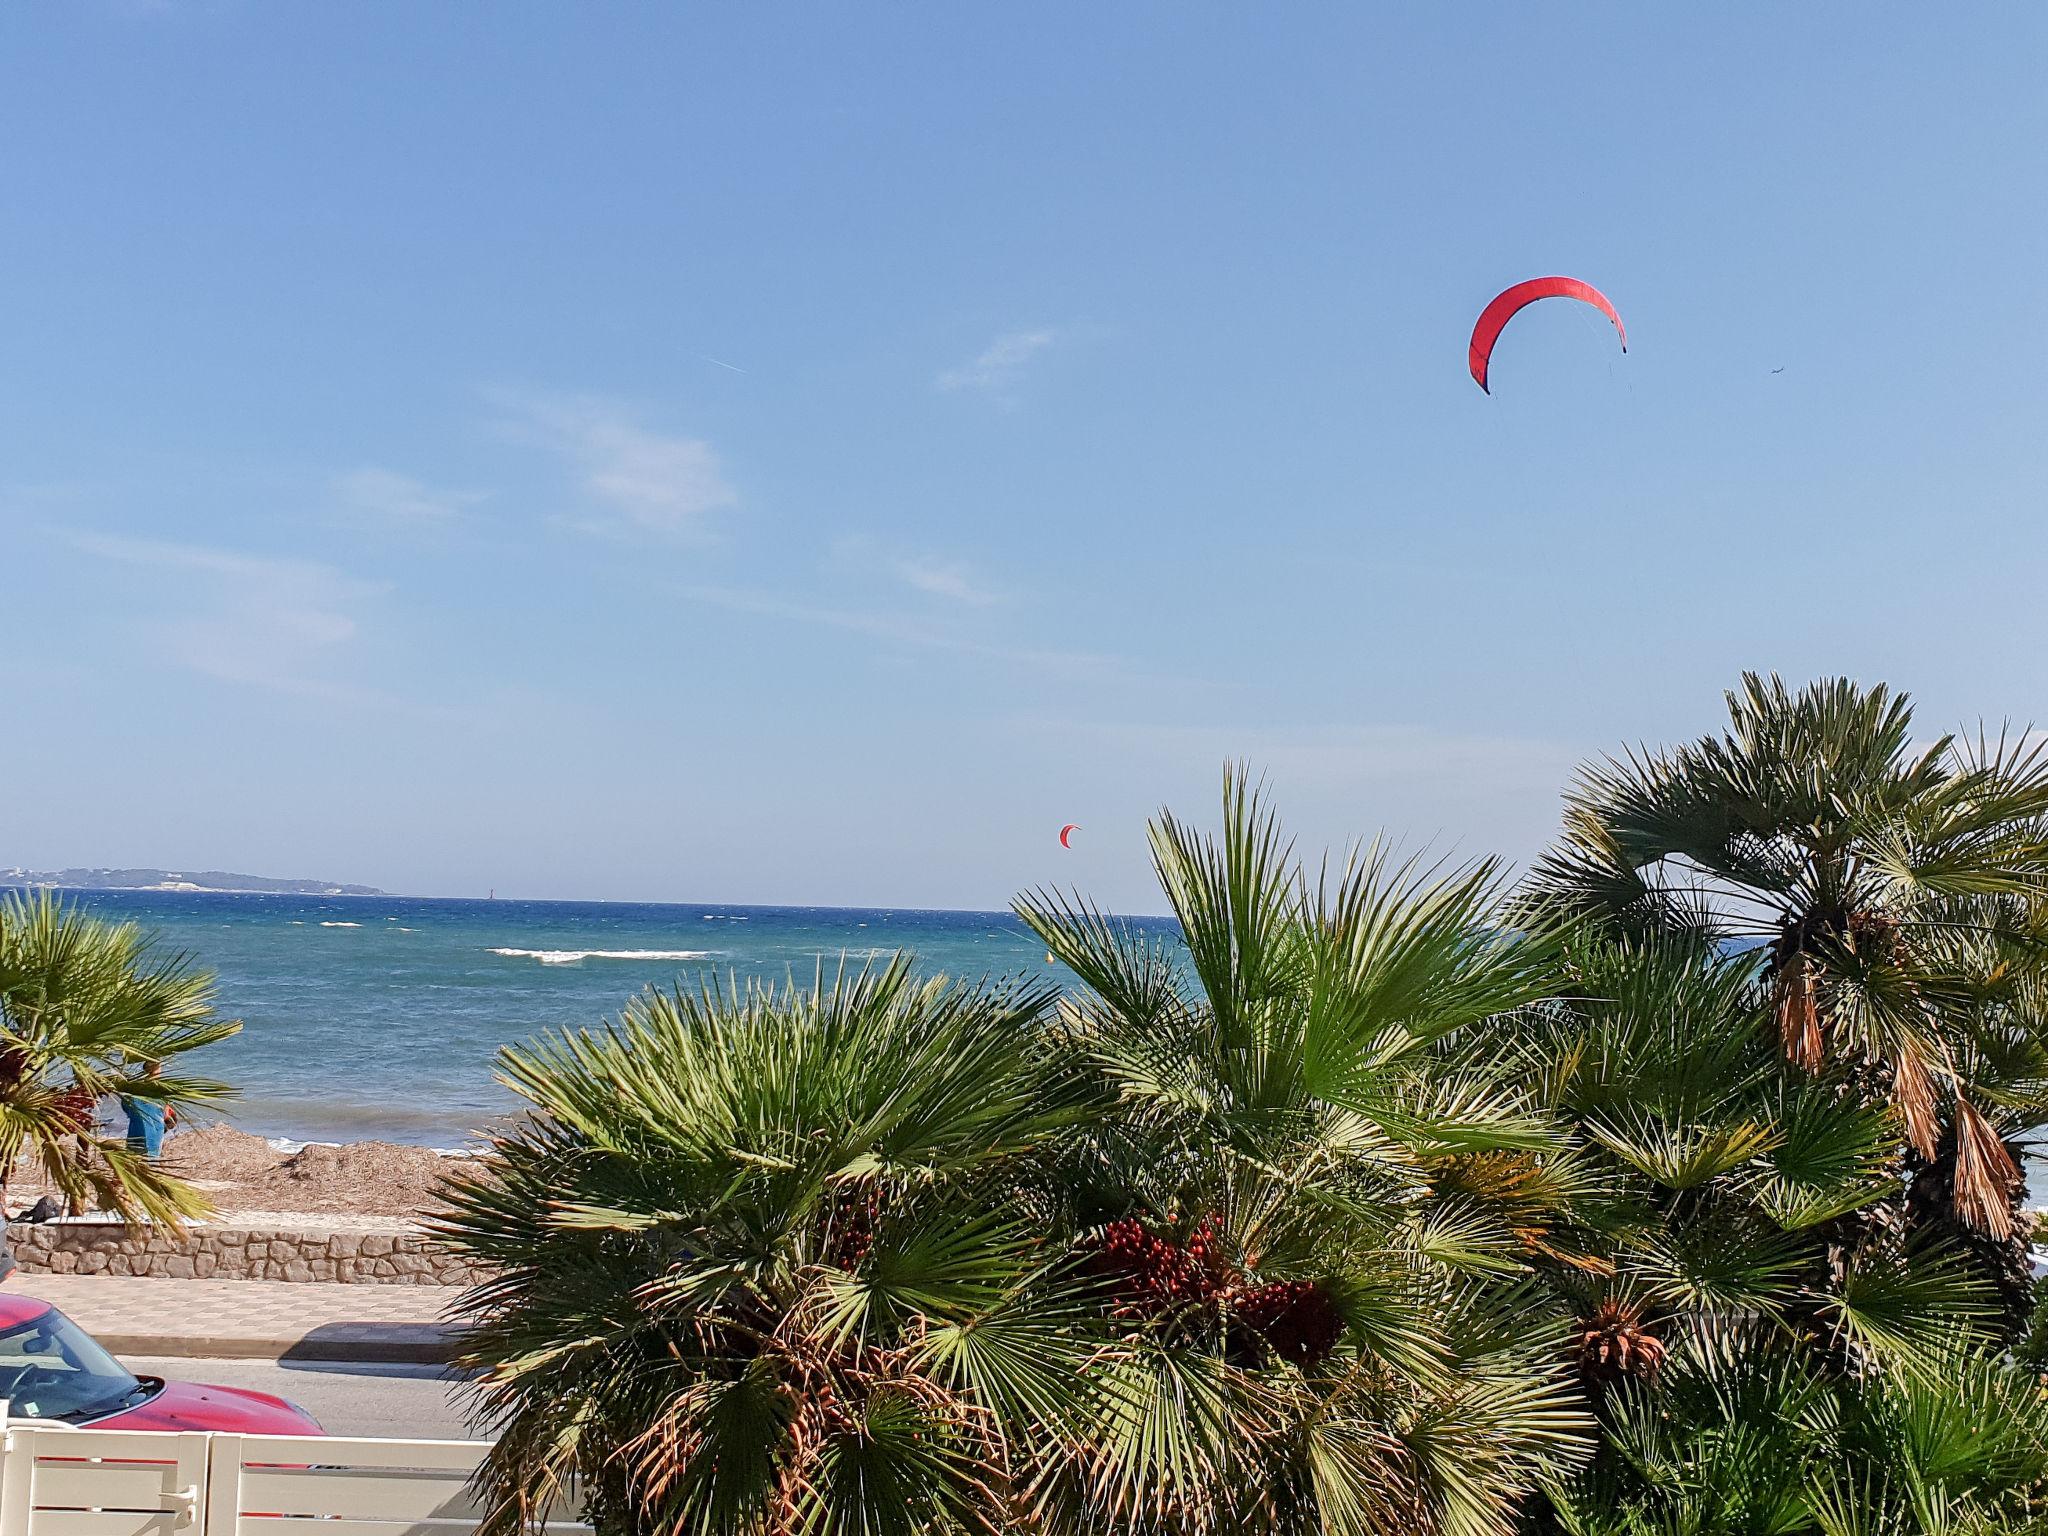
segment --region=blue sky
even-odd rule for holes
[[[1845,6],[1600,7],[165,5],[96,1],[0,9],[0,659],[0,863],[198,864],[452,894],[988,906],[1045,879],[1151,910],[1141,824],[1160,802],[1207,818],[1227,755],[1257,764],[1307,845],[1371,834],[1526,859],[1550,833],[1570,765],[1599,750],[1705,730],[1742,667],[1885,678],[1916,693],[1927,725],[2041,713],[2048,312],[2048,10]],[[1489,399],[1463,371],[1471,319],[1499,287],[1551,271],[1601,284],[1629,323],[1630,355],[1579,305],[1525,311],[1501,342]]]

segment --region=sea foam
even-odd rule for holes
[[[641,961],[660,960],[690,960],[711,958],[717,952],[704,950],[656,950],[652,949],[588,950],[544,950],[500,947],[491,949],[492,954],[510,957],[532,958],[543,964],[556,965],[573,964],[588,959],[607,959]]]
[[[359,928],[362,924],[355,922],[331,921],[322,921],[320,925],[325,928]]]

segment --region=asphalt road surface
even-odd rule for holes
[[[453,1398],[454,1386],[439,1366],[388,1365],[205,1358],[150,1358],[129,1356],[123,1362],[140,1375],[259,1390],[290,1399],[310,1411],[330,1434],[405,1438],[472,1439]]]

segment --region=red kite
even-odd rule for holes
[[[1555,297],[1575,299],[1597,308],[1612,322],[1620,338],[1623,353],[1627,348],[1626,330],[1617,311],[1605,295],[1588,283],[1571,277],[1551,276],[1523,281],[1503,291],[1486,306],[1473,329],[1467,360],[1472,377],[1489,395],[1488,372],[1492,349],[1506,323],[1525,306],[1540,299]]]
[[[1080,828],[1078,824],[1066,824],[1061,829],[1058,835],[1061,846],[1070,849],[1069,835]]]

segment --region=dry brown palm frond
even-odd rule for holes
[[[1667,1347],[1647,1325],[1640,1302],[1608,1296],[1577,1327],[1573,1351],[1582,1377],[1591,1382],[1609,1382],[1627,1378],[1653,1378],[1664,1362]]]
[[[873,1432],[872,1413],[889,1402],[913,1407],[927,1427],[922,1433],[948,1445],[970,1525],[992,1532],[1000,1527],[1012,1493],[1010,1454],[991,1412],[918,1369],[908,1348],[839,1347],[799,1329],[784,1328],[764,1342],[763,1362],[772,1361],[778,1394],[791,1411],[781,1427],[782,1446],[760,1529],[768,1536],[796,1536],[814,1523],[836,1449],[868,1440]],[[655,1423],[621,1447],[619,1455],[632,1465],[634,1493],[643,1506],[684,1509],[671,1498],[686,1479],[717,1475],[717,1469],[696,1466],[699,1458],[717,1454],[717,1443],[707,1432],[707,1415],[728,1383],[698,1382],[678,1393]]]
[[[1956,1159],[1954,1185],[1956,1208],[1968,1223],[1999,1241],[2012,1237],[2014,1229],[2009,1196],[2020,1180],[2020,1172],[1994,1127],[1966,1100],[1959,1098],[1956,1103]]]
[[[1432,1185],[1440,1193],[1456,1188],[1487,1200],[1505,1203],[1527,1200],[1533,1187],[1540,1186],[1546,1168],[1541,1154],[1534,1150],[1517,1148],[1428,1160]]]
[[[1902,1044],[1894,1049],[1893,1074],[1893,1100],[1898,1110],[1910,1144],[1922,1157],[1931,1160],[1936,1156],[1940,1130],[1933,1082],[1919,1053]]]
[[[1582,1273],[1610,1279],[1617,1273],[1617,1265],[1612,1259],[1584,1251],[1579,1247],[1567,1248],[1559,1245],[1556,1235],[1540,1228],[1516,1227],[1512,1233],[1528,1252],[1556,1261]]]
[[[660,1503],[689,1471],[704,1445],[703,1409],[717,1389],[715,1384],[699,1381],[672,1397],[664,1412],[637,1437],[621,1447],[620,1455],[634,1464],[638,1492],[650,1504]]]
[[[1804,954],[1795,954],[1784,964],[1778,975],[1775,1013],[1785,1056],[1791,1063],[1811,1073],[1819,1073],[1824,1061],[1824,1048],[1817,995],[1816,977],[1811,961]]]

